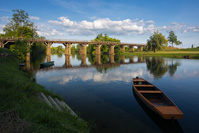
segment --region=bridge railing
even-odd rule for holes
[[[59,42],[74,43],[78,43],[82,44],[80,43],[97,44],[111,44],[115,45],[113,44],[117,45],[120,44],[120,45],[124,44],[125,45],[143,45],[143,46],[147,44],[132,43],[128,42],[118,42],[102,41],[97,41],[83,40],[69,39],[71,40],[67,39],[52,39],[36,38],[31,38],[15,37],[7,37],[1,36],[3,37],[0,37],[1,42],[2,40],[13,41],[20,39],[28,40],[29,41],[43,42],[47,41],[45,42],[56,42],[54,43]]]

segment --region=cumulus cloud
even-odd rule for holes
[[[132,19],[119,20],[115,21],[108,18],[99,18],[92,21],[82,20],[84,21],[73,21],[69,19],[66,17],[59,17],[58,20],[49,20],[48,23],[55,25],[61,26],[63,30],[72,34],[78,35],[79,34],[97,34],[103,31],[103,32],[111,34],[111,33],[119,35],[132,34],[142,34],[146,31],[145,26],[150,25],[148,24],[153,25],[154,21],[150,20],[145,22],[144,20],[130,20]]]
[[[189,26],[183,31],[186,32],[199,32],[199,26]]]
[[[30,20],[40,20],[40,18],[36,16],[30,16],[30,18],[29,16]]]
[[[92,21],[83,20],[81,21],[73,21],[66,17],[63,17],[63,16],[58,18],[58,20],[49,20],[48,23],[55,26],[59,26],[64,32],[66,32],[71,35],[95,35],[101,33],[107,33],[113,35],[125,35],[140,34],[144,34],[149,33],[149,34],[153,33],[158,30],[161,31],[169,31],[174,30],[172,31],[191,32],[198,32],[199,30],[199,26],[189,26],[183,23],[180,23],[174,22],[167,26],[159,26],[161,27],[156,26],[154,21],[150,20],[146,21],[137,19],[133,20],[129,19],[122,20],[118,20],[114,21],[109,18],[100,18],[92,17]]]
[[[62,36],[66,34],[60,32],[55,29],[41,29],[36,32],[41,36]]]

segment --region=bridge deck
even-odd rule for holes
[[[113,42],[99,41],[95,41],[79,40],[72,40],[56,39],[28,39],[28,42],[35,43],[59,43],[74,44],[88,44],[103,45],[121,45],[136,46],[144,46],[147,44],[142,44],[130,43],[120,42],[122,43],[118,42]],[[14,42],[20,38],[0,38],[0,42]]]

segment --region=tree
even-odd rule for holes
[[[91,41],[97,41],[112,42],[120,42],[120,40],[115,38],[111,38],[107,36],[109,35],[105,34],[103,35],[102,33],[100,34],[93,40]],[[93,54],[94,56],[96,48],[95,45],[89,45],[87,49],[88,52]],[[109,46],[105,45],[102,45],[101,48],[100,47],[102,53],[108,53],[109,49]],[[117,50],[119,50],[119,46],[115,46],[114,49],[116,54],[120,52]]]
[[[15,41],[15,44],[10,46],[10,51],[11,51],[17,54],[19,58],[23,60],[24,62],[27,53],[30,52],[30,48],[28,48],[27,43],[27,41],[25,40],[22,41],[18,39],[19,40]]]
[[[192,49],[193,47],[193,43],[191,47]]]
[[[33,38],[38,36],[36,32],[36,27],[35,27],[33,22],[30,22],[28,12],[27,14],[24,10],[20,9],[21,10],[11,10],[14,12],[13,15],[13,16],[11,20],[9,20],[10,22],[6,25],[5,26],[3,30],[5,32],[5,36],[11,36],[18,37],[22,36],[24,37],[31,38],[29,37]]]
[[[171,42],[173,48],[173,44],[179,45],[183,43],[181,42],[178,40],[177,41],[177,37],[174,32],[175,31],[170,31],[169,34],[168,40],[170,44]]]
[[[76,50],[75,46],[73,45],[72,44],[71,51],[71,52],[75,52]]]
[[[168,40],[164,37],[166,36],[161,35],[163,34],[158,32],[160,31],[158,31],[154,32],[154,35],[150,36],[150,37],[147,41],[147,49],[150,50],[154,50],[154,53],[158,50],[156,49],[160,50],[164,47],[162,46],[167,46],[168,44]]]

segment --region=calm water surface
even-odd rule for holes
[[[82,65],[81,57],[74,55],[66,60],[64,55],[52,55],[51,60],[55,61],[55,64],[52,68],[48,69],[37,70],[36,75],[36,82],[44,86],[49,90],[53,89],[55,93],[60,94],[65,100],[67,104],[85,120],[92,123],[92,132],[122,132],[120,133],[128,132],[199,132],[199,122],[198,124],[199,116],[199,60],[185,59],[175,59],[151,57],[133,57],[133,60],[128,58],[120,57],[115,57],[115,65],[109,63],[110,58],[105,57],[101,57],[101,63],[106,65],[101,65],[95,66],[95,58],[86,57],[86,64]],[[180,109],[184,114],[183,119],[172,122],[163,120],[146,107],[134,94],[132,87],[132,78],[137,76],[141,77],[149,81],[161,89]],[[70,65],[66,65],[68,61]]]

